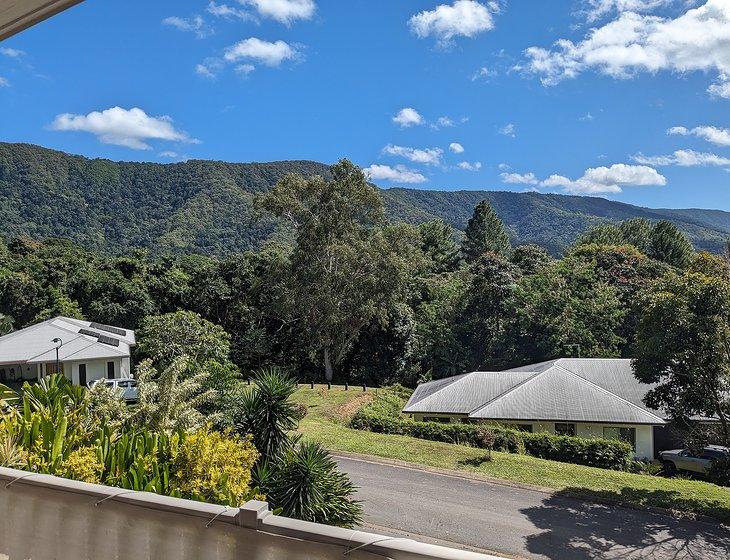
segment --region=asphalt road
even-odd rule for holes
[[[730,560],[730,530],[714,523],[677,519],[658,513],[595,504],[544,492],[351,458],[338,457],[337,461],[359,487],[358,498],[364,501],[364,527],[394,534],[424,535],[440,540],[521,558],[573,560],[617,559],[680,560]]]

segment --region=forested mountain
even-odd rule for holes
[[[256,195],[267,190],[287,173],[328,174],[328,165],[309,161],[290,161],[240,164],[195,160],[171,164],[119,162],[81,157],[26,144],[0,143],[0,235],[11,237],[22,233],[36,238],[64,237],[96,250],[122,253],[134,247],[144,247],[155,251],[192,252],[223,255],[258,247],[278,231],[274,220],[255,211],[252,201]],[[392,219],[414,224],[440,217],[459,230],[463,230],[477,203],[487,198],[507,226],[515,244],[531,242],[541,244],[554,253],[559,253],[589,227],[606,220],[615,221],[642,216],[652,220],[671,219],[686,233],[697,247],[719,252],[730,235],[730,213],[716,210],[654,210],[606,200],[602,198],[490,191],[430,191],[397,188],[382,191],[388,213]]]

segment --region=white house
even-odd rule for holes
[[[586,437],[605,437],[625,440],[633,445],[636,458],[654,458],[655,428],[666,424],[663,412],[648,408],[642,400],[652,385],[641,384],[635,377],[629,359],[575,359],[570,358],[550,361],[497,372],[474,372],[419,385],[402,411],[412,414],[415,420],[453,422],[493,421],[529,432],[545,432]]]
[[[64,317],[57,317],[0,337],[0,382],[30,380],[37,380],[45,375],[56,372],[57,349],[58,353],[58,368],[73,384],[86,385],[91,381],[102,378],[116,378],[131,377],[130,348],[135,345],[135,334],[132,330]]]

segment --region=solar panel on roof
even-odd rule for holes
[[[81,328],[78,332],[81,334],[94,337],[101,343],[112,346],[117,347],[119,346],[119,340],[115,338],[86,329]]]
[[[119,346],[119,340],[105,335],[99,335],[97,340],[101,343],[112,346],[117,347]]]
[[[126,336],[127,333],[126,330],[111,326],[99,323],[93,322],[90,325],[91,328],[93,328],[104,331],[121,336]]]

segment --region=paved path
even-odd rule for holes
[[[572,560],[617,559],[677,560],[730,560],[730,530],[713,523],[676,519],[662,514],[595,504],[539,491],[452,476],[354,458],[337,457],[340,468],[348,473],[359,488],[358,498],[364,500],[365,524],[379,529],[420,535],[521,558]]]

